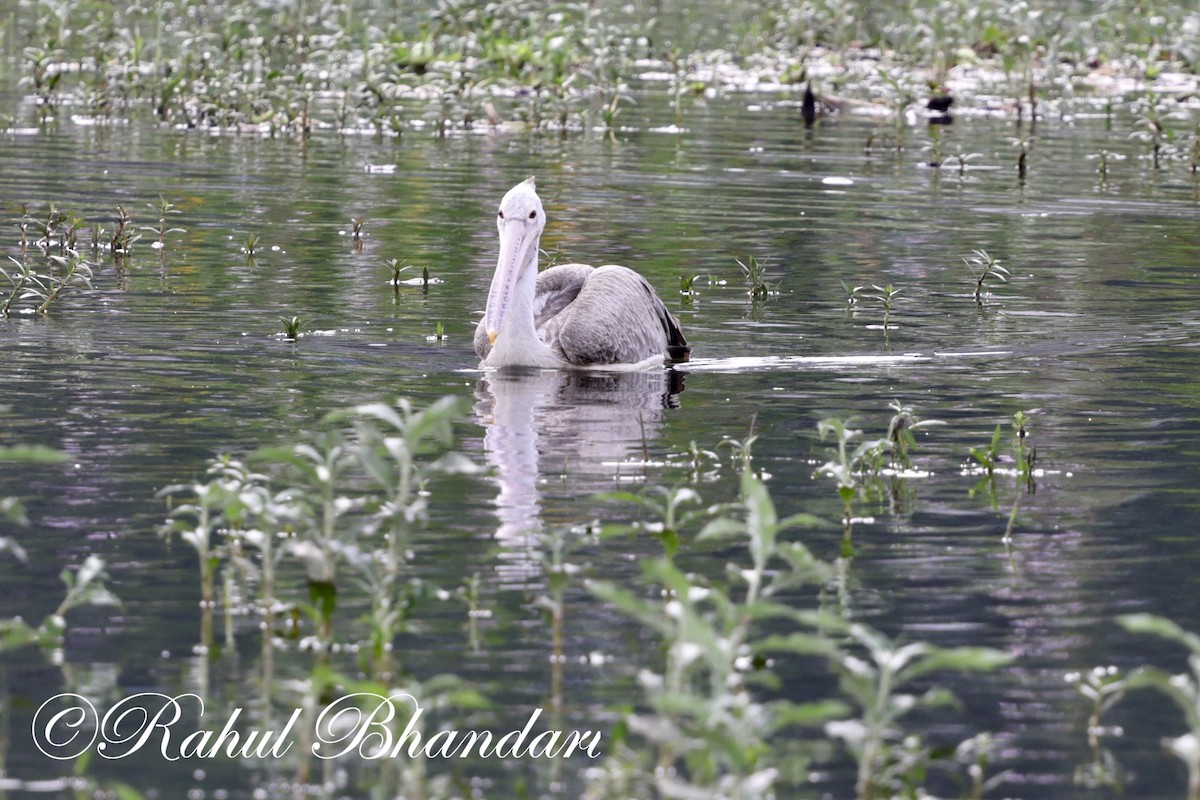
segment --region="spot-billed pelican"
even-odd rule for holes
[[[609,265],[596,268],[582,264],[564,264],[538,273],[539,240],[547,220],[532,177],[507,191],[498,209],[499,256],[484,315],[477,327],[473,344],[483,367],[529,366],[534,367],[586,367],[647,368],[659,363],[687,361],[691,352],[676,320],[646,280],[628,267]]]

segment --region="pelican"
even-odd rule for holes
[[[597,268],[582,264],[564,264],[538,273],[539,240],[547,220],[532,177],[507,191],[498,210],[499,255],[484,314],[477,327],[473,341],[483,367],[597,367],[637,369],[687,360],[691,352],[677,322],[649,283],[632,269],[611,264]]]

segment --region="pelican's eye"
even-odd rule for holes
[[[529,213],[529,217],[530,219],[534,219],[537,217],[537,213],[535,209]]]
[[[499,219],[504,219],[504,214],[503,210],[498,210],[498,215]]]

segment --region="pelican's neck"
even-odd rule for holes
[[[548,367],[559,366],[563,360],[543,343],[535,327],[534,307],[538,269],[537,262],[537,244],[535,240],[532,258],[524,265],[517,279],[511,299],[511,304],[485,363],[489,366],[541,366]],[[494,280],[501,279],[498,274]]]

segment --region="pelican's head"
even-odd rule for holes
[[[545,227],[545,215],[541,200],[536,192],[535,179],[531,177],[508,190],[501,202],[497,217],[497,225],[503,247],[507,230],[516,230],[514,223],[521,222],[521,229],[535,232],[538,236]]]
[[[531,177],[508,191],[501,202],[497,217],[497,226],[499,234],[499,256],[489,295],[486,313],[486,323],[489,342],[493,344],[512,305],[518,280],[527,270],[532,269],[535,275],[540,236],[545,224],[545,215],[542,203],[536,192],[534,179]]]

